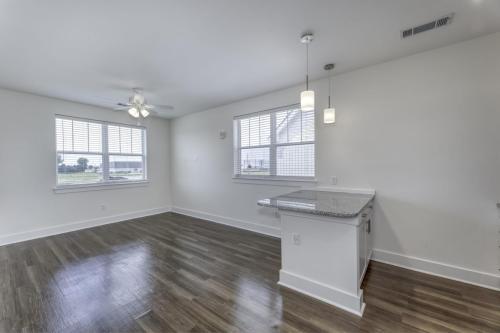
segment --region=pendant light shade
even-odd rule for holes
[[[147,109],[143,108],[140,112],[143,118],[146,118],[150,113]]]
[[[315,95],[314,91],[310,90],[305,90],[307,91],[302,91],[300,96],[301,98],[301,107],[302,111],[307,112],[305,111],[310,111],[314,110],[315,106]]]
[[[301,105],[301,109],[303,112],[312,111],[315,109],[315,95],[314,91],[310,90],[309,89],[308,81],[309,55],[308,51],[309,45],[313,40],[313,36],[311,33],[307,33],[302,35],[300,41],[306,45],[306,90],[301,92],[300,99]]]
[[[335,108],[328,108],[324,109],[324,124],[334,124],[335,122]]]
[[[328,107],[323,111],[324,115],[323,116],[323,120],[324,124],[334,124],[336,120],[335,113],[335,109],[331,104],[331,90],[332,92],[331,83],[331,76],[329,76],[329,90],[328,103]],[[332,70],[335,66],[334,64],[325,64],[324,69],[328,71]]]

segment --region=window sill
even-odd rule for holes
[[[309,184],[317,184],[317,180],[315,178],[309,179],[305,179],[281,178],[277,178],[249,177],[233,176],[233,182],[241,184],[262,185],[274,186],[295,187],[299,187],[306,186]]]
[[[129,188],[142,187],[146,186],[150,183],[147,179],[142,181],[113,182],[94,184],[88,184],[66,185],[56,186],[53,190],[56,194],[61,193],[86,192],[84,191],[98,191],[103,190],[120,189]]]

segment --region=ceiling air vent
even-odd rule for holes
[[[401,33],[401,38],[404,39],[415,35],[426,31],[432,30],[436,28],[442,27],[450,24],[454,15],[453,13],[442,17],[441,17],[433,21],[414,27],[402,30]]]

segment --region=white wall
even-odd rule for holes
[[[56,183],[55,166],[55,114],[59,114],[126,123],[130,123],[130,118],[126,114],[100,108],[22,93],[0,90],[0,176],[0,244],[11,242],[42,235],[119,220],[166,210],[171,206],[169,175],[169,121],[155,118],[146,122],[148,141],[148,173],[150,184],[141,187],[70,193],[54,193],[53,189]],[[100,205],[105,205],[104,211]]]
[[[374,244],[380,259],[461,279],[500,288],[498,237],[499,221],[496,203],[500,196],[500,33],[480,38],[336,76],[334,80],[334,103],[337,109],[337,124],[333,126],[321,124],[321,112],[327,101],[327,80],[312,83],[317,95],[317,177],[320,185],[327,185],[331,176],[338,176],[339,186],[361,188],[373,188],[377,190],[376,220],[374,226]],[[232,181],[232,122],[233,116],[298,102],[300,86],[175,119],[171,125],[172,165],[172,189],[174,205],[178,211],[272,234],[279,234],[279,220],[268,211],[257,207],[257,199],[290,191],[294,188],[263,185],[242,184]],[[218,129],[225,129],[229,134],[225,141],[218,138]]]

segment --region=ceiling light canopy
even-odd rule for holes
[[[309,90],[308,79],[309,81],[309,45],[313,40],[314,38],[312,33],[306,33],[302,35],[300,41],[306,45],[306,90],[301,92],[300,98],[301,102],[301,107],[302,111],[310,111],[314,110],[315,106],[315,94],[313,90]]]

